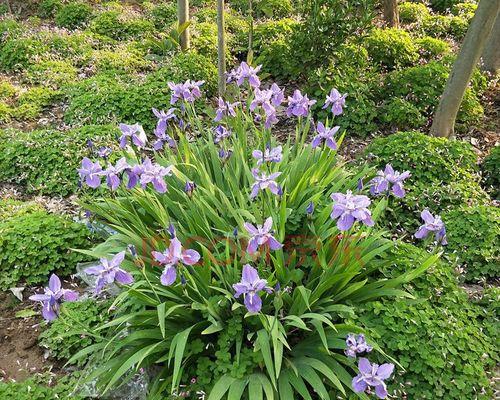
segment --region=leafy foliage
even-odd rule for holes
[[[478,280],[482,278],[498,278],[498,266],[500,262],[500,250],[498,244],[500,240],[500,209],[493,206],[480,206],[478,207],[465,207],[448,212],[442,215],[447,228],[448,243],[447,250],[451,257],[457,256],[459,265],[465,269],[465,276],[467,280]]]
[[[38,14],[41,18],[45,18],[46,19],[54,17],[60,8],[61,8],[62,4],[61,0],[41,0],[38,6]]]
[[[420,23],[430,15],[430,11],[424,3],[417,3],[406,1],[398,4],[398,9],[401,22],[406,23]]]
[[[483,173],[484,181],[486,188],[491,194],[492,197],[496,199],[500,199],[500,146],[496,146],[491,149],[489,154],[485,158],[482,163],[481,168]]]
[[[55,16],[55,22],[57,26],[66,28],[71,29],[75,29],[80,27],[86,24],[90,18],[92,13],[92,9],[90,5],[82,2],[75,2],[64,5],[60,7]]]
[[[63,304],[59,318],[55,320],[43,330],[39,337],[39,344],[43,347],[48,349],[51,356],[59,360],[68,360],[79,351],[101,340],[102,339],[92,331],[99,325],[109,321],[107,310],[110,305],[110,301],[97,301],[93,298],[75,302],[67,302]],[[93,334],[86,334],[90,332]]]
[[[95,146],[108,145],[118,130],[112,126],[94,126],[90,125],[83,128],[77,129],[66,132],[50,130],[40,130],[29,132],[23,132],[12,130],[0,131],[0,181],[24,185],[28,193],[48,194],[65,196],[74,193],[77,188],[77,175],[75,171],[82,157],[88,154],[87,142],[90,138],[95,139]]]
[[[78,248],[83,249],[90,247],[89,232],[85,226],[60,216],[48,214],[43,211],[35,211],[28,213],[21,213],[0,222],[0,287],[4,289],[14,286],[19,283],[34,284],[45,282],[53,271],[66,276],[73,271],[77,263],[84,261],[88,257],[70,250]]]
[[[451,265],[441,262],[407,286],[406,289],[416,296],[417,300],[376,301],[366,307],[360,319],[369,329],[375,329],[378,342],[388,349],[388,353],[399,360],[406,371],[399,374],[388,386],[397,398],[407,397],[417,399],[460,399],[465,398],[490,399],[492,394],[488,373],[498,362],[498,355],[495,344],[498,339],[498,332],[494,327],[497,323],[494,310],[487,311],[486,306],[472,303],[465,292],[459,287]],[[384,276],[390,278],[410,268],[424,256],[425,252],[410,245],[398,246],[395,258],[397,262],[382,270]]]
[[[64,85],[76,80],[78,70],[70,63],[66,61],[56,60],[44,60],[31,65],[26,73],[27,75],[27,79],[30,83],[47,85],[55,88],[59,88]]]
[[[365,38],[364,43],[372,60],[379,65],[391,69],[399,68],[412,65],[419,59],[418,49],[411,37],[405,30],[395,28],[377,29],[372,30],[369,36]]]

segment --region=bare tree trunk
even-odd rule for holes
[[[249,20],[249,38],[248,45],[247,62],[251,64],[253,57],[253,32],[254,28],[253,9],[253,0],[249,0],[248,18]]]
[[[399,27],[399,13],[398,11],[397,0],[383,0],[384,19],[387,25],[391,27]]]
[[[497,16],[495,24],[490,34],[485,46],[482,57],[483,62],[482,69],[491,73],[496,74],[500,69],[500,14]]]
[[[189,0],[177,0],[178,8],[178,22],[180,27],[189,22]],[[185,27],[180,34],[180,46],[183,51],[189,49],[190,45],[190,40],[189,27]]]
[[[219,95],[222,96],[224,95],[226,87],[226,66],[225,53],[226,49],[225,38],[224,10],[224,0],[217,0],[217,14],[218,36],[218,87]]]
[[[435,136],[446,137],[453,137],[455,120],[466,89],[469,83],[474,68],[477,64],[489,35],[492,29],[500,8],[500,0],[480,0],[476,13],[473,19],[462,44],[459,54],[453,66],[437,109],[434,118],[430,133]]]

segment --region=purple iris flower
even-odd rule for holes
[[[276,240],[273,236],[271,232],[273,222],[272,217],[268,217],[265,221],[263,225],[259,225],[255,226],[250,223],[245,223],[244,226],[247,231],[251,236],[247,248],[247,253],[252,254],[256,252],[259,246],[268,245],[271,250],[276,250],[280,249],[283,245]]]
[[[176,84],[172,82],[168,82],[168,85],[172,92],[171,101],[169,102],[173,105],[179,100],[188,102],[193,103],[196,99],[201,97],[200,87],[206,82],[202,81],[194,81],[188,80],[183,83]]]
[[[339,91],[337,89],[333,88],[330,93],[326,98],[325,105],[324,103],[323,109],[325,109],[331,105],[331,110],[334,116],[342,115],[343,111],[343,107],[345,106],[345,101],[347,94],[341,95]]]
[[[268,190],[275,195],[279,195],[279,186],[275,180],[279,176],[281,175],[281,172],[272,173],[268,176],[266,173],[262,172],[259,175],[259,170],[256,168],[252,169],[252,174],[256,181],[252,186],[251,194],[250,196],[253,200],[258,194],[260,190],[270,189]]]
[[[338,193],[334,193],[330,196],[334,202],[331,217],[333,219],[338,219],[337,226],[340,231],[346,231],[350,229],[356,220],[360,221],[367,226],[373,226],[374,222],[371,216],[371,212],[367,208],[371,203],[370,199],[364,195],[353,195],[351,191],[347,191],[347,194]]]
[[[221,148],[218,153],[219,157],[223,162],[227,162],[231,156],[232,154],[232,150],[225,150],[222,148]]]
[[[333,150],[337,150],[337,144],[334,138],[334,136],[340,128],[338,125],[332,128],[325,127],[322,122],[318,122],[316,130],[318,134],[314,137],[311,144],[314,149],[324,142],[326,146]]]
[[[154,114],[158,119],[157,125],[157,129],[160,129],[161,131],[165,131],[168,123],[170,120],[174,120],[174,122],[177,118],[175,114],[177,110],[174,108],[169,108],[166,113],[164,110],[158,110],[152,107],[152,111]]]
[[[416,231],[415,236],[416,238],[421,239],[426,238],[430,232],[435,232],[435,240],[439,242],[443,245],[447,245],[446,232],[445,226],[439,215],[434,216],[426,209],[421,212],[421,217],[425,223]]]
[[[294,92],[292,97],[288,96],[288,107],[286,111],[288,117],[293,115],[299,117],[307,117],[309,112],[310,107],[316,103],[316,100],[309,100],[307,95],[303,95],[297,88]]]
[[[106,178],[106,182],[108,186],[111,190],[116,190],[120,184],[121,180],[120,179],[120,174],[124,171],[130,168],[125,158],[123,157],[118,160],[115,166],[111,165],[104,171]]]
[[[252,313],[255,313],[260,311],[262,307],[262,301],[258,293],[263,290],[269,293],[272,293],[272,289],[268,285],[267,280],[259,278],[257,270],[248,264],[243,266],[241,281],[232,285],[235,291],[234,295],[236,299],[242,295],[244,296],[244,303],[248,311]]]
[[[127,125],[128,124],[118,124],[123,136],[120,137],[120,148],[125,148],[128,143],[129,138],[133,144],[140,148],[144,147],[147,141],[147,138],[143,128],[140,124]]]
[[[194,265],[200,260],[200,254],[196,251],[191,249],[183,251],[181,243],[175,236],[170,242],[169,248],[163,252],[153,251],[152,254],[156,261],[165,266],[162,274],[160,280],[163,285],[168,286],[175,282],[177,275],[176,265],[180,262],[186,265]]]
[[[78,169],[81,181],[85,180],[85,183],[90,187],[94,189],[98,188],[101,184],[101,178],[104,173],[100,164],[97,160],[94,164],[88,157],[84,157],[82,161],[81,168]]]
[[[49,285],[44,290],[44,294],[36,294],[29,297],[30,300],[37,301],[42,303],[42,316],[47,321],[51,321],[57,318],[59,311],[59,303],[62,299],[66,301],[76,301],[79,297],[77,292],[67,289],[62,289],[60,280],[58,276],[54,274],[52,274],[49,280]]]
[[[148,183],[152,183],[155,190],[161,193],[165,193],[167,190],[167,186],[164,177],[172,175],[173,166],[165,167],[158,164],[153,164],[149,158],[145,158],[147,159],[142,163],[143,170],[140,176],[140,184],[145,189]]]
[[[314,204],[312,201],[307,205],[306,210],[306,214],[311,217],[314,212]]]
[[[370,364],[369,360],[365,358],[360,358],[358,364],[359,374],[353,378],[352,383],[353,390],[358,393],[363,392],[369,387],[374,387],[377,397],[384,400],[388,394],[386,385],[384,380],[389,378],[393,372],[394,368],[394,365],[390,363],[386,363],[379,366],[378,364]]]
[[[218,107],[216,111],[216,116],[214,119],[215,122],[221,121],[225,116],[229,116],[234,117],[236,116],[236,112],[234,108],[239,104],[239,102],[231,103],[219,97],[218,102]]]
[[[191,197],[196,187],[196,183],[189,181],[187,181],[184,189],[186,193],[189,197]]]
[[[266,162],[280,162],[282,159],[282,146],[278,146],[274,148],[269,148],[271,147],[267,146],[264,152],[260,150],[254,150],[252,153],[253,158],[257,158],[257,165],[259,166]]]
[[[274,124],[278,122],[276,114],[276,109],[274,105],[276,103],[277,105],[277,98],[275,94],[272,89],[265,90],[261,90],[256,87],[254,94],[254,98],[251,103],[249,108],[253,113],[259,106],[264,111],[265,119],[265,127],[270,128]],[[258,114],[255,119],[258,123],[262,119],[262,115]]]
[[[284,90],[279,87],[276,83],[273,83],[270,89],[272,93],[271,102],[273,106],[277,107],[281,105],[285,99]]]
[[[97,276],[95,291],[98,295],[105,286],[113,283],[114,282],[125,285],[130,284],[134,282],[132,275],[120,267],[125,257],[125,251],[122,251],[109,260],[106,258],[100,258],[100,265],[90,267],[83,270],[87,274]]]
[[[366,343],[365,335],[361,334],[357,335],[357,336],[353,334],[349,334],[346,339],[346,343],[347,349],[346,347],[345,354],[349,357],[355,358],[357,354],[367,352],[371,352],[373,348]]]
[[[224,126],[220,125],[218,125],[214,130],[215,137],[214,138],[214,143],[217,144],[227,138],[231,136],[231,130],[226,129]]]
[[[252,88],[258,88],[260,85],[260,80],[257,74],[261,69],[263,67],[260,65],[254,68],[250,66],[245,62],[242,62],[238,68],[232,70],[228,75],[227,79],[227,83],[236,82],[237,86],[240,86],[244,84],[247,79],[249,84]]]
[[[402,173],[395,171],[391,165],[387,164],[384,171],[378,171],[377,176],[370,181],[371,186],[370,189],[370,193],[373,195],[378,195],[392,190],[392,192],[395,196],[400,198],[404,197],[405,193],[403,185],[403,181],[411,175],[409,171],[406,171]]]
[[[132,166],[124,172],[128,175],[127,189],[131,189],[135,187],[139,182],[141,175],[144,171],[144,168],[142,164],[139,164]]]
[[[109,157],[112,153],[112,149],[109,147],[100,147],[97,151],[97,155],[100,157],[105,159]]]

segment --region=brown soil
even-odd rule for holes
[[[14,380],[16,381],[25,379],[36,373],[51,369],[51,365],[47,361],[44,355],[44,351],[37,345],[37,339],[40,332],[40,319],[38,316],[26,318],[20,318],[15,316],[16,313],[27,308],[25,303],[21,303],[14,295],[9,292],[0,292],[0,352],[2,361],[0,367],[0,380]]]

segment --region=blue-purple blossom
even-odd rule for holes
[[[364,335],[362,334],[357,335],[353,334],[348,334],[346,341],[346,347],[345,354],[349,357],[355,358],[357,354],[365,353],[371,352],[373,348],[369,345],[367,343]]]
[[[270,128],[274,124],[278,122],[276,114],[276,109],[274,105],[275,94],[272,89],[265,90],[261,90],[257,88],[254,93],[254,98],[251,103],[249,108],[253,113],[259,107],[264,111],[265,119],[265,127]],[[262,119],[262,115],[258,114],[255,117],[255,121],[260,122]]]
[[[156,108],[152,108],[152,111],[154,114],[158,119],[157,123],[157,127],[161,130],[165,131],[167,125],[170,120],[177,120],[177,117],[175,113],[177,110],[174,108],[169,108],[166,113],[164,110],[157,110]]]
[[[434,216],[426,209],[421,212],[421,217],[424,222],[424,224],[416,231],[415,236],[416,238],[421,239],[425,238],[430,234],[428,233],[434,232],[435,240],[443,245],[447,245],[446,232],[445,226],[439,215]]]
[[[223,118],[228,116],[235,117],[236,115],[235,107],[239,104],[239,102],[231,103],[227,101],[226,102],[223,98],[219,97],[218,102],[218,107],[216,110],[216,116],[214,119],[215,122],[220,122]]]
[[[309,100],[307,95],[302,95],[301,90],[296,89],[291,97],[288,97],[288,107],[286,111],[288,117],[292,116],[301,117],[308,117],[310,107],[316,103],[316,100]]]
[[[196,187],[196,183],[189,181],[187,181],[184,189],[186,193],[189,197],[191,197]]]
[[[184,101],[189,103],[193,103],[196,99],[201,97],[200,87],[206,82],[202,81],[194,81],[188,80],[183,83],[176,84],[172,82],[168,82],[168,85],[172,92],[170,104],[174,105],[178,101]]]
[[[186,265],[194,265],[200,260],[200,254],[196,251],[191,249],[187,250],[183,250],[181,242],[175,237],[173,237],[170,242],[169,248],[163,252],[153,251],[152,254],[156,261],[163,265],[164,269],[162,274],[160,280],[163,285],[168,286],[175,282],[177,275],[177,266],[179,262]]]
[[[221,148],[218,153],[219,157],[223,162],[227,162],[231,156],[232,154],[232,150],[226,150],[222,148]]]
[[[385,399],[388,394],[386,385],[384,381],[390,377],[394,369],[394,365],[390,363],[386,363],[379,366],[378,364],[371,364],[367,358],[360,358],[358,364],[359,374],[353,378],[352,383],[353,390],[357,393],[366,391],[369,387],[373,387],[378,398]]]
[[[249,312],[254,313],[259,312],[262,307],[262,301],[258,292],[265,291],[272,294],[272,290],[268,285],[267,281],[259,278],[257,270],[248,264],[243,266],[241,281],[232,285],[235,291],[234,295],[236,299],[242,295],[244,296],[244,302],[245,306]]]
[[[121,123],[119,127],[123,135],[120,138],[120,147],[125,149],[130,139],[130,142],[139,148],[143,148],[147,142],[147,138],[143,128],[140,124],[129,125]]]
[[[136,248],[133,244],[129,244],[127,247],[127,248],[132,256],[133,258],[137,257],[137,252]]]
[[[323,109],[325,109],[331,105],[331,110],[334,116],[342,115],[343,111],[343,107],[345,106],[345,101],[347,94],[341,95],[339,91],[337,89],[333,88],[330,93],[331,94],[327,95]]]
[[[334,202],[331,215],[331,219],[337,219],[337,226],[340,231],[346,231],[350,229],[356,220],[359,221],[368,226],[373,226],[374,222],[371,216],[371,212],[367,209],[371,203],[370,199],[364,195],[353,195],[351,191],[347,191],[347,194],[338,193],[334,193],[330,196]]]
[[[373,195],[377,195],[385,193],[392,191],[395,196],[400,198],[404,197],[405,193],[403,185],[403,181],[411,175],[409,171],[406,171],[402,173],[395,171],[391,165],[387,164],[384,171],[378,171],[377,176],[370,181],[370,193]]]
[[[158,110],[154,108],[152,110],[158,120],[154,133],[157,139],[153,144],[153,149],[158,151],[163,148],[166,142],[170,148],[175,148],[176,144],[175,140],[166,133],[167,125],[170,120],[178,120],[175,114],[176,110],[175,108],[171,108],[166,112]]]
[[[168,232],[171,239],[175,238],[176,236],[176,232],[175,227],[173,223],[170,223],[167,229],[167,233]]]
[[[251,236],[247,248],[247,252],[251,254],[255,253],[260,246],[268,245],[271,250],[276,250],[280,249],[283,245],[276,240],[272,234],[271,230],[273,221],[271,216],[265,220],[264,225],[259,225],[255,226],[248,222],[243,225],[247,231]]]
[[[282,159],[282,146],[278,146],[274,148],[269,148],[271,147],[267,146],[263,153],[261,150],[254,150],[252,153],[253,158],[257,158],[257,165],[259,166],[264,163],[271,162],[280,162]]]
[[[92,162],[89,158],[85,157],[82,160],[81,168],[78,169],[79,174],[80,176],[80,180],[85,182],[89,187],[96,189],[101,185],[101,178],[104,173],[100,164],[98,161]]]
[[[250,198],[253,199],[257,196],[260,190],[268,189],[272,194],[279,195],[279,186],[275,180],[279,176],[281,175],[281,172],[276,172],[268,175],[264,172],[259,172],[257,168],[252,169],[252,174],[256,181],[252,186]]]
[[[144,168],[142,164],[137,164],[135,165],[130,167],[129,169],[125,170],[125,172],[128,176],[127,189],[131,189],[135,187],[139,182],[142,172],[143,174]]]
[[[97,151],[97,155],[102,158],[107,159],[112,153],[112,149],[109,147],[103,146],[105,147],[100,147]]]
[[[231,136],[231,130],[227,129],[223,126],[222,125],[218,125],[214,130],[214,143],[217,144],[227,138]]]
[[[325,127],[322,122],[318,122],[316,127],[317,135],[313,139],[311,145],[314,149],[325,142],[326,146],[333,150],[337,150],[337,144],[334,138],[334,136],[340,128],[338,125],[332,128]]]
[[[30,300],[37,301],[42,303],[42,316],[47,321],[51,321],[57,318],[59,314],[59,302],[63,300],[72,302],[78,300],[78,293],[72,290],[66,289],[62,289],[61,282],[58,276],[54,274],[52,274],[49,280],[49,285],[44,290],[44,294],[36,294],[29,297]]]
[[[112,190],[116,190],[119,186],[121,182],[120,175],[126,170],[130,168],[125,158],[123,157],[118,160],[115,166],[111,165],[110,164],[104,172],[106,178],[106,182],[108,187]]]
[[[101,258],[99,265],[90,267],[83,270],[87,274],[97,276],[97,279],[95,288],[95,292],[99,294],[105,286],[114,283],[114,282],[125,285],[130,284],[134,282],[132,275],[120,267],[125,257],[125,250],[113,256],[111,259]]]
[[[275,107],[277,107],[281,105],[285,99],[284,90],[279,87],[276,83],[273,83],[270,89],[272,93],[271,100],[271,104]]]
[[[263,67],[260,65],[254,68],[250,66],[245,62],[242,62],[238,67],[229,72],[227,79],[227,83],[235,82],[239,86],[243,85],[247,79],[250,86],[257,89],[260,85],[260,80],[257,74],[261,69]]]
[[[306,208],[306,213],[309,217],[310,216],[314,213],[314,204],[311,200],[311,202],[309,202]]]
[[[164,167],[158,164],[153,164],[148,157],[142,164],[143,171],[140,176],[140,183],[143,188],[146,188],[147,184],[150,183],[153,185],[154,189],[160,193],[165,193],[167,190],[167,186],[164,179],[165,176],[171,176],[173,167],[174,166]]]

